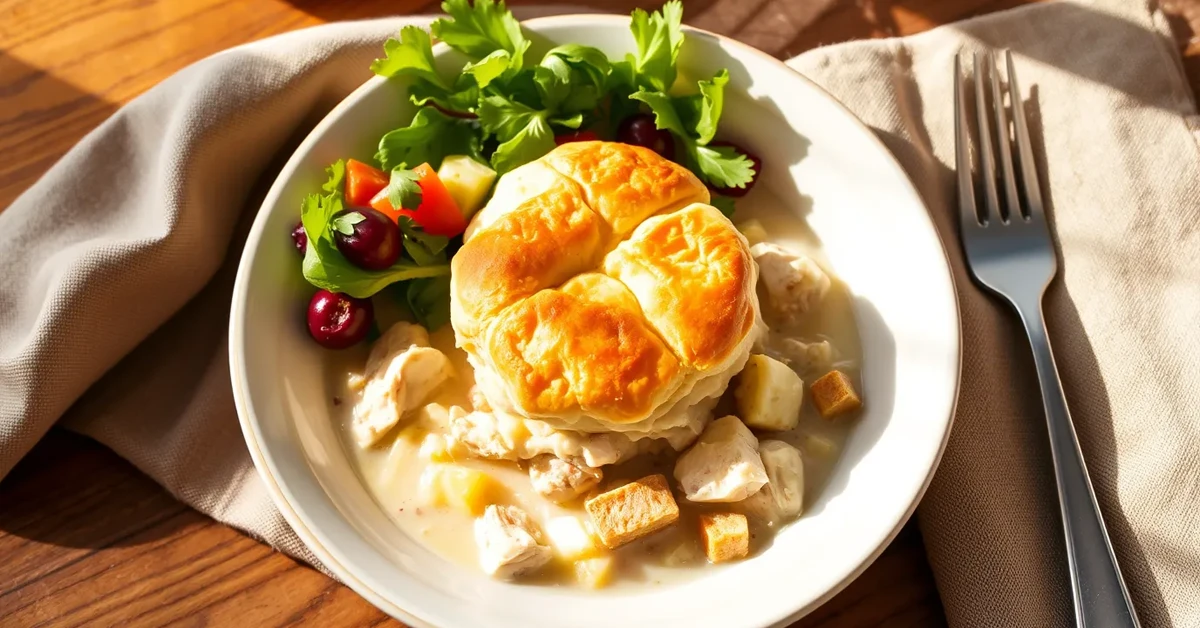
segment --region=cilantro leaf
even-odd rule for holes
[[[389,201],[393,208],[400,209],[415,210],[420,206],[422,199],[422,188],[418,185],[419,175],[411,170],[405,169],[402,165],[396,167],[391,170],[389,182],[385,188]]]
[[[480,149],[480,139],[470,121],[450,117],[431,107],[424,107],[419,109],[410,125],[386,133],[380,140],[376,158],[384,170],[390,170],[402,164],[415,164],[427,163],[436,170],[447,155],[464,154],[483,161]]]
[[[337,249],[333,238],[334,216],[344,208],[342,184],[345,173],[345,163],[339,160],[327,169],[328,179],[322,187],[326,194],[310,194],[303,200],[301,208],[301,221],[308,236],[308,244],[303,264],[303,275],[310,284],[334,292],[343,292],[357,298],[370,297],[387,285],[406,280],[450,275],[450,266],[446,263],[422,266],[403,261],[381,271],[368,271],[350,264]]]
[[[366,217],[361,213],[356,211],[336,215],[331,221],[331,226],[333,230],[347,236],[354,236],[354,225],[363,221]]]
[[[729,188],[743,188],[754,179],[754,164],[748,157],[729,146],[703,146],[692,144],[689,148],[689,153],[701,178],[716,187]]]
[[[686,152],[687,166],[703,180],[716,187],[744,187],[754,178],[753,161],[730,146],[708,146],[700,143],[701,138],[687,128],[676,109],[676,100],[661,92],[643,90],[630,95],[631,99],[645,103],[654,113],[657,128],[668,130],[677,136]],[[697,122],[704,116],[696,116]]]
[[[638,53],[627,57],[633,71],[634,86],[664,92],[670,89],[676,79],[676,61],[684,37],[681,26],[683,7],[679,0],[672,0],[663,5],[661,11],[648,14],[643,9],[636,9],[632,12],[630,28],[638,48]]]
[[[431,103],[444,110],[468,114],[473,113],[479,98],[479,89],[475,77],[465,74],[461,74],[452,88],[448,89],[419,78],[409,87],[409,96],[414,105],[420,107]]]
[[[735,211],[735,199],[727,196],[713,196],[710,201],[710,205],[714,207],[727,217],[732,217]]]
[[[656,127],[660,129],[665,129],[685,140],[690,137],[676,109],[672,98],[661,91],[648,91],[642,90],[629,95],[630,99],[640,101],[648,105],[655,117]]]
[[[431,332],[435,331],[450,321],[450,280],[449,275],[411,281],[407,285],[405,299],[409,308],[418,322]]]
[[[403,247],[416,264],[423,266],[447,263],[447,258],[445,252],[449,241],[447,237],[425,233],[410,217],[400,216],[398,222],[403,238]]]
[[[481,98],[477,111],[480,125],[484,132],[495,137],[501,142],[506,142],[518,134],[529,122],[531,118],[542,113],[532,107],[500,95],[492,95]]]
[[[523,56],[530,43],[524,36],[516,19],[507,9],[503,1],[485,0],[475,0],[473,7],[468,0],[445,0],[441,6],[443,11],[449,15],[451,19],[441,18],[430,24],[433,36],[466,55],[478,61],[498,50],[506,51],[510,56],[510,67],[517,69],[523,67]]]
[[[707,145],[715,136],[723,107],[723,97],[724,87],[729,81],[728,71],[723,69],[708,81],[699,81],[699,94],[692,95],[673,99],[682,122],[685,128],[694,129],[697,136],[697,144]]]
[[[430,38],[427,32],[419,27],[410,25],[402,28],[399,34],[399,39],[389,38],[384,45],[385,58],[372,61],[370,68],[375,74],[386,77],[401,76],[413,76],[448,91],[450,84],[435,70]]]
[[[507,50],[495,50],[476,62],[466,64],[461,72],[473,76],[479,88],[485,88],[495,79],[499,78],[510,67],[511,55]]]
[[[491,158],[492,167],[501,175],[519,166],[539,158],[555,148],[554,134],[544,115],[539,112],[528,119],[527,124],[508,140],[500,144]],[[574,121],[578,123],[578,115]]]
[[[595,48],[576,44],[565,44],[548,51],[535,72],[534,79],[538,86],[544,107],[558,108],[565,112],[590,112],[595,109],[606,90],[611,70],[611,66],[603,52]]]

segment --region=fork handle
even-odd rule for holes
[[[1077,628],[1137,628],[1139,623],[1104,524],[1070,416],[1051,349],[1039,298],[1035,306],[1030,308],[1018,307],[1031,344],[1044,403],[1052,456],[1065,535]]]

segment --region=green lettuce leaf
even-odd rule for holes
[[[672,0],[663,5],[661,11],[648,14],[643,9],[636,9],[632,12],[630,28],[638,48],[638,53],[627,57],[632,69],[634,86],[662,92],[668,91],[675,81],[677,57],[684,38],[681,26],[683,7],[679,0]]]
[[[507,50],[496,50],[479,60],[465,65],[462,71],[465,75],[473,76],[479,88],[485,88],[494,80],[502,76],[510,68],[511,56]]]
[[[699,94],[682,97],[673,98],[684,127],[695,131],[698,145],[706,145],[714,138],[722,112],[724,87],[729,81],[728,71],[723,69],[708,81],[699,81]]]
[[[555,148],[555,144],[553,130],[543,114],[539,113],[529,118],[526,124],[510,139],[500,144],[492,155],[491,164],[498,174],[503,174],[519,166],[539,158]],[[579,116],[573,121],[578,124]]]
[[[405,297],[409,308],[418,322],[432,332],[437,330],[450,321],[450,276],[439,276],[430,278],[414,280],[408,283]]]
[[[709,204],[718,209],[721,213],[727,217],[732,217],[735,211],[735,199],[727,196],[712,196]]]
[[[414,166],[427,163],[436,170],[447,155],[462,154],[484,161],[480,149],[481,139],[471,121],[450,117],[431,107],[420,108],[410,125],[389,132],[381,138],[375,158],[386,171],[405,164]]]
[[[474,113],[480,95],[480,91],[474,76],[462,73],[458,78],[452,88],[448,89],[419,78],[409,87],[409,96],[411,101],[418,106],[433,104],[444,110],[467,114]]]

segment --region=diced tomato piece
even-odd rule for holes
[[[598,141],[600,138],[595,132],[586,130],[580,130],[555,136],[555,141],[556,145],[561,145],[566,143],[588,141]]]
[[[369,206],[373,197],[386,187],[389,182],[389,174],[368,164],[350,158],[346,164],[345,187],[345,197],[349,206],[356,207],[362,207]]]
[[[398,223],[399,216],[408,216],[424,229],[426,233],[451,237],[461,234],[467,226],[467,221],[443,183],[429,164],[425,163],[412,170],[420,177],[417,182],[422,191],[422,201],[416,210],[396,209],[382,190],[370,200],[370,206],[386,214]]]

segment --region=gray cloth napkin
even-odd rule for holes
[[[1139,612],[1146,626],[1200,626],[1200,422],[1194,409],[1200,399],[1200,218],[1193,103],[1162,17],[1146,4],[1106,0],[1089,4],[1054,3],[998,14],[904,39],[852,43],[807,52],[789,63],[838,97],[875,130],[908,171],[928,204],[954,265],[963,315],[963,381],[951,444],[918,513],[937,580],[952,626],[1056,626],[1070,623],[1069,592],[1042,412],[1026,344],[1011,313],[972,286],[964,269],[954,230],[951,68],[955,52],[987,45],[1014,49],[1062,252],[1062,270],[1045,303],[1052,339],[1092,477]],[[0,478],[57,422],[105,443],[190,505],[307,562],[314,562],[275,509],[245,450],[231,398],[225,339],[231,283],[246,228],[281,160],[319,116],[362,81],[383,40],[411,18],[330,25],[284,35],[221,53],[190,67],[128,104],[86,138],[0,216],[0,434]]]

